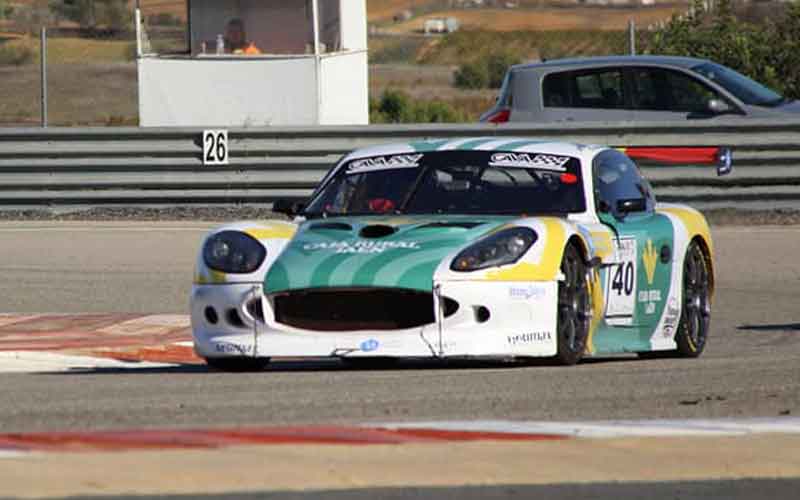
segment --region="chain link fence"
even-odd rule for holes
[[[640,53],[647,45],[648,30],[687,8],[687,3],[621,5],[615,0],[560,1],[492,0],[367,0],[370,55],[370,93],[376,100],[389,89],[404,91],[413,99],[441,101],[457,109],[456,119],[472,121],[492,104],[497,91],[488,87],[462,88],[454,84],[460,66],[482,58],[496,61],[498,52],[509,56],[501,61],[506,63],[563,57],[631,53],[632,43]],[[53,126],[98,125],[138,125],[135,4],[128,0],[0,0],[0,126],[39,126],[42,122],[40,31],[43,26],[47,32],[47,124]],[[167,54],[188,54],[187,0],[140,0],[143,51],[150,53]],[[634,21],[637,35],[632,39],[627,26]]]

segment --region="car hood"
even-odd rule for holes
[[[514,217],[481,216],[403,216],[399,217],[356,217],[316,219],[302,223],[294,237],[269,269],[265,277],[265,291],[270,294],[292,290],[325,287],[397,287],[431,292],[433,285],[433,274],[443,258],[460,248],[508,223]]]

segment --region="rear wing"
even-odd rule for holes
[[[646,147],[633,146],[617,148],[633,160],[641,160],[666,165],[715,165],[718,176],[728,175],[732,170],[732,152],[730,148],[726,147]]]

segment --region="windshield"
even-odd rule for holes
[[[571,157],[536,153],[477,151],[445,151],[378,156],[354,160],[341,167],[335,175],[330,177],[311,202],[305,212],[307,216],[401,213],[425,214],[432,213],[483,213],[514,214],[583,212],[585,208],[579,160]]]
[[[713,63],[706,63],[693,67],[691,70],[717,83],[739,99],[745,104],[759,106],[776,106],[782,103],[784,99],[781,95],[743,75],[731,69],[721,65]]]

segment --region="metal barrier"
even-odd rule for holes
[[[202,129],[110,128],[0,129],[0,209],[90,206],[266,205],[281,197],[300,198],[307,196],[326,171],[343,154],[360,146],[399,141],[476,136],[544,138],[616,146],[730,146],[734,153],[734,174],[718,178],[710,167],[643,167],[661,201],[686,202],[702,208],[734,207],[751,209],[800,208],[800,120],[719,120],[671,123],[567,123],[544,125],[425,125],[294,128],[242,128],[229,130],[230,164],[222,166],[202,165]]]

